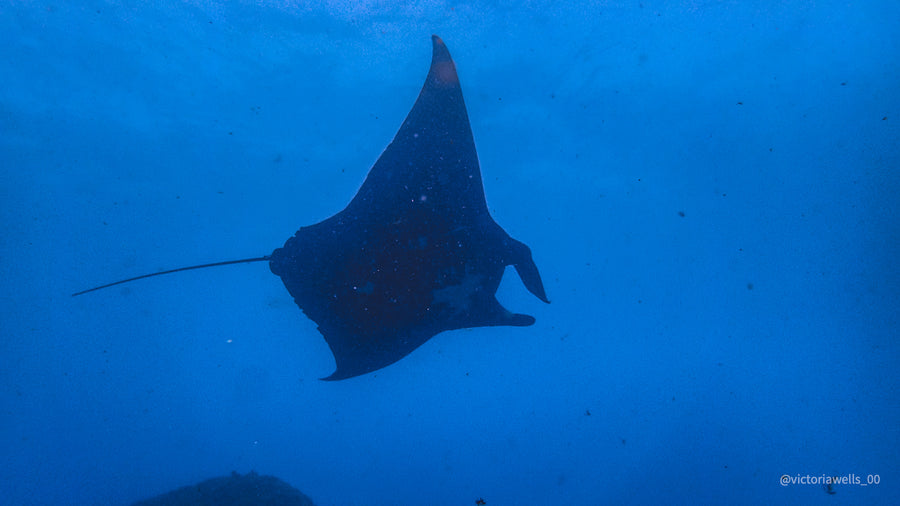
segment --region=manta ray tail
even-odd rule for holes
[[[72,294],[73,297],[94,291],[137,280],[161,275],[190,270],[242,263],[247,263],[263,261],[268,261],[272,258],[269,256],[263,256],[254,258],[226,261],[212,263],[185,267],[147,274],[118,281],[78,292]]]

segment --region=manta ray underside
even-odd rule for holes
[[[494,298],[506,266],[513,265],[527,289],[544,302],[549,302],[528,246],[510,237],[491,217],[486,204],[478,160],[455,66],[443,41],[434,35],[432,63],[422,90],[399,131],[372,168],[360,189],[344,210],[319,223],[302,228],[270,255],[245,261],[269,260],[271,272],[279,276],[299,307],[315,323],[329,345],[336,362],[336,371],[324,380],[342,380],[375,371],[396,362],[442,331],[481,326],[526,326],[535,323],[532,316],[510,313]],[[233,261],[185,268],[142,276],[85,291],[81,293],[140,278],[194,268],[241,262]]]

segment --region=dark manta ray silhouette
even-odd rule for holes
[[[433,35],[433,55],[430,69],[416,102],[395,137],[372,168],[358,192],[344,210],[319,223],[302,228],[269,256],[189,267],[145,275],[87,290],[76,295],[141,278],[210,266],[268,260],[272,272],[279,276],[299,307],[314,321],[329,345],[336,362],[336,371],[324,380],[340,380],[372,372],[396,362],[442,331],[481,326],[527,326],[535,323],[532,316],[510,313],[494,298],[506,265],[513,265],[527,289],[544,302],[549,302],[528,246],[510,237],[491,217],[486,204],[478,160],[455,66],[442,39]]]

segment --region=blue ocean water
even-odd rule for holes
[[[0,1],[0,332],[0,504],[124,504],[231,471],[276,475],[324,505],[462,505],[619,504],[900,504],[900,346],[898,342],[900,146],[900,8],[896,2],[519,2],[502,5],[490,2],[57,2]],[[297,230],[342,210],[393,136],[418,94],[430,61],[432,32],[442,36],[456,61],[480,158],[488,206],[499,225],[531,247],[553,304],[540,303],[509,270],[497,295],[506,308],[537,317],[534,327],[469,329],[440,334],[405,359],[376,373],[340,382],[321,382],[335,367],[327,345],[265,264],[248,264],[158,277],[74,298],[73,292],[126,277],[181,266],[269,254]],[[846,476],[851,483],[824,487],[822,476]]]

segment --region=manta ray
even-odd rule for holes
[[[268,261],[271,272],[279,277],[299,308],[315,323],[333,353],[337,369],[323,380],[343,380],[376,371],[402,359],[437,334],[449,330],[487,326],[531,326],[536,320],[531,316],[513,313],[501,306],[495,296],[506,266],[513,266],[527,290],[541,300],[550,303],[529,247],[509,236],[491,217],[486,204],[481,173],[456,67],[444,42],[434,35],[431,66],[417,99],[396,135],[369,172],[360,189],[343,210],[321,222],[300,228],[284,245],[266,256],[179,268],[126,279],[73,294],[79,295],[130,281],[192,269],[247,262]]]

